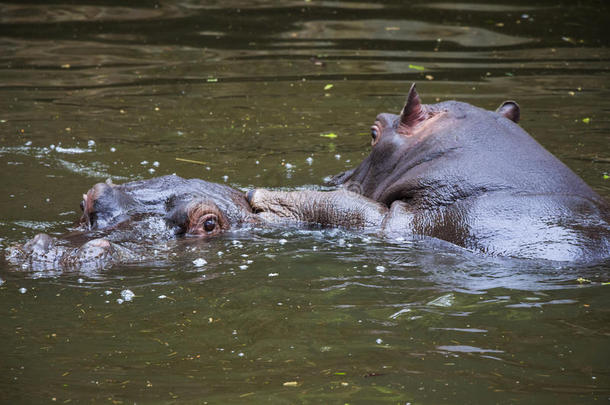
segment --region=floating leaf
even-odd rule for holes
[[[288,387],[296,387],[298,386],[298,382],[296,381],[288,381],[283,383],[283,386]]]
[[[604,174],[603,177],[604,180],[606,180],[610,179],[610,175],[606,174]]]
[[[581,277],[578,277],[576,281],[577,281],[582,284],[583,283],[591,283],[591,280]]]
[[[346,375],[346,373],[344,372],[336,372],[333,374],[338,375]]]
[[[335,86],[332,84],[328,84],[324,86],[324,90],[326,90],[324,91],[332,89]]]
[[[588,124],[590,123],[591,119],[588,117],[584,118],[582,120],[583,123]]]
[[[424,71],[425,69],[425,67],[420,65],[409,64],[408,66],[411,70],[412,69],[419,71]]]
[[[338,135],[334,133],[330,132],[332,133],[320,134],[321,137],[323,137],[329,138],[333,139],[338,137]]]
[[[218,82],[218,78],[210,77],[211,78],[207,78],[207,82],[209,83],[213,83]]]

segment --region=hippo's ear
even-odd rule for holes
[[[423,121],[426,119],[426,114],[425,107],[421,103],[419,96],[417,92],[415,83],[413,83],[407,97],[406,103],[400,115],[399,132],[408,133],[410,128]]]
[[[504,101],[502,105],[497,108],[496,112],[505,117],[518,124],[520,117],[520,107],[516,102],[512,101]]]

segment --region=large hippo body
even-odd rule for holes
[[[46,234],[39,234],[23,245],[14,246],[8,249],[7,257],[10,262],[35,269],[100,268],[119,262],[132,262],[150,258],[158,241],[166,241],[177,235],[182,235],[208,238],[243,225],[257,222],[258,218],[253,213],[243,193],[228,186],[197,179],[186,179],[176,176],[165,176],[117,185],[110,182],[96,184],[84,195],[81,207],[83,214],[77,227],[71,232],[57,239]]]
[[[356,168],[335,177],[332,182],[352,192],[319,193],[316,200],[327,223],[340,224],[352,215],[362,219],[362,223],[377,227],[386,235],[421,235],[442,239],[471,250],[496,255],[566,261],[595,261],[610,257],[610,217],[607,203],[575,174],[516,124],[519,118],[519,106],[513,102],[505,102],[495,113],[462,102],[450,101],[432,105],[422,105],[413,85],[401,115],[379,114],[371,130],[373,147],[369,156]],[[251,202],[256,210],[281,217],[288,217],[312,211],[311,197],[261,191],[250,195]],[[361,196],[376,201],[381,205],[369,209],[370,202],[363,202]],[[297,220],[310,220],[302,216]]]

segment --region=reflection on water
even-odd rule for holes
[[[530,41],[528,39],[513,37],[488,30],[468,27],[434,24],[424,22],[405,20],[372,20],[350,21],[334,21],[324,20],[322,21],[307,21],[302,24],[302,28],[294,32],[286,33],[282,37],[326,40],[330,41],[348,39],[403,41],[433,41],[440,42],[444,41],[454,42],[465,47],[495,47],[522,44]]]
[[[45,4],[13,1],[0,4],[0,108],[1,248],[23,241],[40,232],[63,234],[78,217],[80,196],[94,183],[110,178],[118,182],[174,173],[240,187],[320,187],[323,178],[355,166],[368,152],[368,128],[378,112],[398,112],[411,81],[416,81],[424,102],[458,99],[492,110],[505,99],[516,99],[522,107],[522,126],[605,197],[609,197],[608,40],[605,29],[608,6],[600,2],[575,3],[515,2],[508,4],[421,2],[286,1],[170,1]],[[1,337],[3,341],[0,390],[5,401],[28,403],[98,400],[122,402],[237,402],[462,403],[483,402],[585,403],[609,398],[607,263],[585,268],[566,264],[486,258],[429,241],[393,241],[336,230],[245,229],[208,242],[181,240],[163,242],[149,260],[129,265],[58,272],[47,269],[22,269],[0,262]],[[151,243],[159,243],[158,230],[150,228]]]

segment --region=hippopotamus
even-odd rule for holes
[[[141,250],[156,240],[166,240],[178,236],[209,238],[244,225],[258,222],[259,218],[254,214],[243,193],[228,186],[197,179],[186,179],[173,175],[115,185],[110,181],[96,184],[84,195],[80,205],[83,212],[76,229],[58,239],[45,234],[39,234],[25,244],[8,248],[7,258],[11,263],[39,268],[76,268],[89,267],[100,268],[119,262],[131,262],[145,259],[149,252]]]
[[[306,191],[284,192],[259,189],[248,192],[248,199],[254,210],[269,221],[288,220],[363,228],[388,236],[437,238],[472,251],[497,256],[564,261],[599,261],[610,257],[610,213],[608,203],[572,171],[544,148],[519,126],[520,108],[515,101],[504,101],[496,111],[488,111],[463,102],[449,101],[431,105],[422,104],[414,84],[399,115],[384,113],[378,115],[371,128],[372,151],[357,167],[334,177],[330,183],[340,188],[333,191]]]

